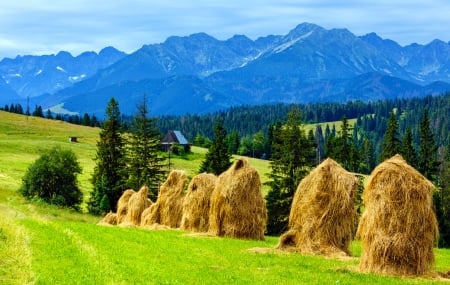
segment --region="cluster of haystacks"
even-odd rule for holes
[[[132,194],[129,198],[127,205],[127,209],[126,214],[124,220],[119,225],[126,226],[139,226],[141,223],[141,216],[144,210],[151,206],[151,202],[148,198],[148,190],[149,190],[147,186],[143,186],[138,192]]]
[[[211,196],[209,218],[209,228],[208,233],[217,236],[221,236],[248,239],[264,240],[264,235],[267,219],[267,214],[265,202],[262,194],[260,178],[258,172],[243,159],[238,159],[229,169],[221,174],[217,180],[216,186]]]
[[[401,156],[397,155],[377,166],[372,172],[363,195],[365,208],[358,227],[357,236],[362,240],[362,254],[360,264],[360,270],[367,272],[400,275],[424,275],[434,263],[433,247],[438,235],[438,224],[432,206],[433,184],[411,166],[407,164]]]
[[[141,226],[149,226],[156,224],[167,226],[173,228],[178,228],[180,225],[183,212],[183,201],[185,194],[185,189],[188,179],[184,171],[174,170],[170,172],[170,173],[166,181],[161,185],[157,200],[148,210],[143,212]]]
[[[183,212],[180,229],[195,232],[207,232],[209,227],[209,221],[210,201],[211,195],[216,185],[217,178],[214,174],[202,173],[193,177],[188,186],[188,190],[183,202]]]
[[[303,253],[328,255],[341,254],[350,255],[349,246],[353,237],[356,221],[356,215],[355,202],[358,186],[358,181],[355,175],[348,172],[333,160],[328,158],[318,166],[307,176],[300,182],[293,199],[289,219],[289,230],[281,236],[277,248],[282,250],[297,251]]]

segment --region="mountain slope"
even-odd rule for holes
[[[163,43],[146,45],[83,80],[69,84],[67,88],[35,98],[35,102],[46,108],[62,104],[70,111],[102,114],[107,101],[111,97],[117,97],[126,113],[134,108],[144,93],[151,97],[154,113],[161,114],[203,113],[241,104],[248,105],[277,102],[303,103],[313,102],[386,99],[400,97],[420,96],[439,93],[450,90],[450,44],[437,40],[427,45],[414,44],[403,47],[391,40],[381,38],[374,33],[359,37],[344,29],[326,29],[310,23],[302,23],[284,36],[268,36],[253,40],[241,35],[225,40],[218,40],[204,33],[199,33],[184,37],[170,37]]]
[[[121,58],[125,57],[125,54],[111,47],[102,49],[98,54],[94,52],[85,52],[76,57],[67,52],[60,52],[55,55],[33,56],[19,56],[13,59],[5,58],[0,62],[0,75],[10,87],[19,95],[24,98],[28,97],[32,97],[46,93],[54,93],[75,83],[83,80],[95,74],[99,69],[107,67]]]

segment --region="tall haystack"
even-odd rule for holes
[[[355,175],[348,172],[332,159],[328,158],[307,175],[299,184],[293,199],[289,219],[289,230],[281,236],[277,248],[287,250],[292,250],[304,253],[326,255],[330,255],[341,254],[350,255],[349,246],[353,237],[356,221],[356,215],[355,202],[358,186],[358,181]]]
[[[201,173],[194,177],[189,184],[187,193],[183,203],[183,214],[180,229],[198,232],[208,232],[209,222],[210,198],[216,184],[217,178],[214,174]]]
[[[128,207],[126,215],[124,221],[120,225],[132,225],[139,226],[141,223],[141,216],[143,211],[152,204],[148,198],[148,186],[143,186],[140,190],[132,195],[129,199],[127,207]]]
[[[111,211],[101,220],[100,220],[98,224],[101,225],[117,225],[117,222],[116,213],[114,213]]]
[[[119,199],[117,203],[117,215],[116,213],[117,224],[121,224],[124,220],[126,216],[128,207],[128,202],[131,196],[135,193],[137,193],[135,191],[131,189],[126,189],[128,190],[125,190]]]
[[[142,221],[141,226],[149,226],[155,224],[165,225],[173,228],[177,228],[180,226],[182,215],[182,205],[185,193],[185,188],[188,181],[187,177],[184,171],[174,170],[170,172],[170,173],[166,181],[161,185],[157,200],[151,207],[151,208],[142,215]]]
[[[412,167],[410,167],[401,156],[397,155],[377,166],[373,171],[367,183],[363,198],[365,208],[358,227],[357,236],[362,240],[362,254],[360,265],[361,271],[386,274],[401,275],[424,275],[434,263],[433,247],[438,236],[438,224],[432,206],[433,184]]]
[[[262,194],[260,177],[256,169],[250,166],[247,160],[242,159],[238,159],[230,168],[219,176],[214,190],[211,196],[211,202],[209,216],[209,233],[216,236],[222,236],[246,239],[264,240],[264,233],[266,228],[267,216],[266,205]]]

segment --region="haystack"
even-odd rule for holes
[[[117,225],[117,222],[116,213],[114,213],[111,211],[101,220],[100,220],[98,224],[101,225]]]
[[[128,206],[128,202],[131,196],[135,193],[137,193],[135,191],[131,189],[128,189],[124,191],[122,195],[119,199],[117,205],[117,213],[116,217],[117,221],[117,224],[121,224],[124,220],[127,213]]]
[[[210,199],[218,178],[213,174],[202,173],[195,176],[190,182],[186,196],[183,203],[183,213],[180,229],[196,232],[208,232],[209,222]]]
[[[221,236],[246,239],[264,240],[264,233],[266,228],[267,216],[266,205],[262,194],[260,177],[256,169],[250,166],[247,160],[242,159],[238,159],[230,168],[219,176],[214,190],[211,196],[211,201],[209,221],[209,233],[216,236]]]
[[[132,225],[139,226],[141,223],[141,216],[144,210],[149,207],[151,203],[148,198],[148,186],[143,186],[140,190],[132,195],[129,199],[127,207],[127,212],[124,221],[120,225]]]
[[[165,225],[173,228],[177,228],[180,226],[182,215],[182,205],[185,193],[185,188],[188,180],[185,172],[177,170],[170,171],[170,173],[166,181],[161,185],[157,200],[150,208],[149,210],[144,212],[142,216],[142,221],[141,226],[149,226],[155,224]]]
[[[433,184],[412,167],[400,156],[396,155],[378,166],[372,172],[363,195],[363,200],[365,208],[359,224],[357,235],[362,240],[362,254],[359,268],[363,271],[386,274],[401,275],[424,275],[434,263],[433,247],[438,236],[438,224],[432,207]]]
[[[295,193],[291,207],[289,219],[289,230],[281,236],[277,248],[284,250],[294,250],[302,253],[326,255],[350,255],[349,246],[353,238],[354,231],[356,226],[356,211],[354,202],[356,197],[358,186],[358,181],[355,175],[348,172],[332,159],[328,158],[307,175],[299,184]]]

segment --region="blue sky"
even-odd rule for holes
[[[224,40],[236,34],[244,34],[253,39],[271,34],[284,35],[300,23],[307,22],[314,23],[327,29],[338,28],[346,28],[358,36],[374,32],[382,37],[392,39],[404,46],[413,42],[425,44],[435,39],[440,39],[446,42],[450,41],[450,0],[350,0],[346,1],[334,0],[250,0],[200,1],[172,0],[160,1],[144,0],[16,0],[0,2],[0,58],[31,54],[35,55],[50,54],[63,50],[71,52],[75,56],[84,51],[98,51],[107,46],[112,46],[129,53],[136,50],[145,44],[160,43],[170,36],[185,36],[199,32],[205,32],[219,39]]]

